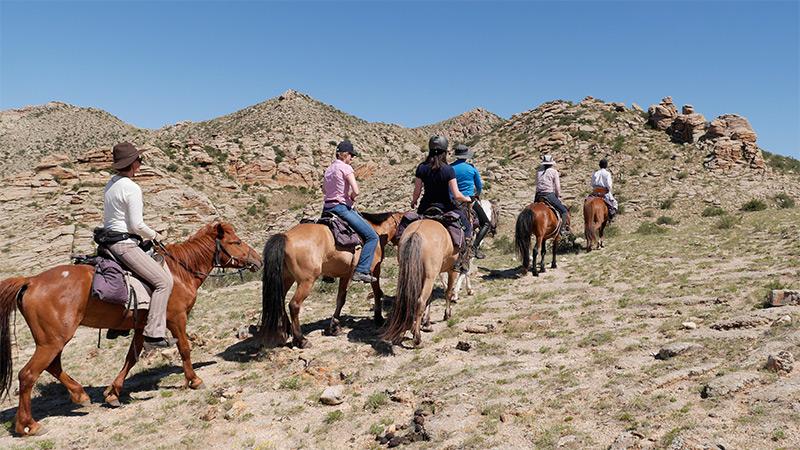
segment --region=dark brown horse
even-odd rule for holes
[[[399,270],[395,305],[382,338],[394,344],[400,344],[405,336],[405,332],[410,329],[413,335],[413,343],[415,347],[421,346],[421,330],[430,326],[430,303],[433,286],[439,273],[448,273],[444,321],[451,317],[451,303],[456,279],[459,273],[452,270],[459,255],[459,249],[454,247],[449,233],[439,221],[424,219],[410,224],[403,233],[398,250],[398,258]]]
[[[148,311],[139,311],[134,321],[134,313],[122,306],[102,301],[90,295],[94,267],[86,265],[60,265],[33,277],[16,277],[0,281],[0,384],[6,393],[11,389],[12,365],[10,315],[17,307],[23,315],[31,331],[36,347],[32,357],[19,373],[19,404],[16,417],[15,431],[20,435],[33,435],[42,432],[42,426],[31,417],[31,391],[42,371],[47,370],[66,387],[74,403],[84,405],[91,402],[83,387],[66,373],[61,366],[61,353],[80,325],[96,328],[136,329],[123,368],[105,392],[105,401],[112,406],[120,406],[119,399],[125,377],[136,362],[143,346],[143,330]],[[232,225],[225,223],[214,223],[205,226],[183,243],[170,245],[160,251],[165,257],[174,278],[174,287],[168,302],[167,315],[167,327],[175,338],[182,360],[187,386],[196,390],[204,383],[193,370],[190,355],[190,345],[186,330],[188,315],[195,303],[198,289],[214,267],[247,268],[255,271],[261,264],[260,256],[237,236]]]
[[[310,293],[316,279],[322,276],[339,278],[336,308],[327,331],[331,336],[340,332],[340,313],[345,303],[347,290],[360,255],[360,249],[355,252],[337,249],[330,228],[322,224],[300,223],[284,233],[272,235],[264,247],[264,268],[262,290],[262,315],[260,335],[267,346],[280,346],[285,344],[291,331],[293,345],[304,349],[310,345],[303,335],[299,324],[299,315],[302,304]],[[374,322],[379,327],[384,321],[381,310],[383,294],[379,283],[381,264],[386,243],[394,240],[403,212],[392,212],[379,214],[362,213],[363,217],[369,222],[378,234],[380,242],[375,251],[371,272],[378,280],[372,283],[374,299]],[[298,285],[289,304],[290,320],[286,313],[285,298],[294,282]]]
[[[517,218],[515,229],[515,243],[517,251],[522,260],[522,275],[526,274],[530,267],[533,276],[538,276],[538,272],[545,272],[544,261],[546,253],[546,240],[553,239],[552,249],[553,253],[551,268],[557,268],[556,259],[556,252],[560,239],[558,218],[555,212],[544,202],[535,202],[524,208]],[[530,250],[532,234],[536,239],[532,256]],[[540,270],[537,271],[537,260],[541,251]]]
[[[595,243],[598,249],[603,247],[603,240],[604,230],[608,222],[609,216],[609,212],[608,207],[603,197],[607,191],[601,188],[596,188],[592,196],[588,197],[584,202],[583,212],[584,216],[584,224],[586,244],[586,252],[592,251],[593,243]]]

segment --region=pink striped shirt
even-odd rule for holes
[[[347,180],[347,176],[354,173],[353,168],[349,165],[338,159],[337,159],[325,170],[323,183],[324,201],[325,205],[331,205],[339,203],[347,205],[349,208],[353,204],[349,194],[351,187]]]
[[[561,189],[560,184],[560,177],[558,171],[552,167],[548,168],[542,167],[537,172],[536,193],[553,193],[560,198],[560,193]]]

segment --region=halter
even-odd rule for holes
[[[183,261],[177,258],[169,252],[167,250],[165,245],[159,241],[152,240],[161,250],[164,254],[172,259],[180,265],[185,270],[201,280],[210,277],[221,277],[238,274],[243,279],[243,272],[248,268],[244,266],[231,273],[225,273],[224,269],[229,265],[239,264],[239,260],[232,255],[227,250],[222,243],[220,233],[215,239],[215,249],[212,261],[212,266],[209,272],[205,273],[192,269]],[[224,265],[220,261],[220,256],[224,254],[229,259]],[[223,273],[215,274],[210,273],[215,269],[222,269]]]

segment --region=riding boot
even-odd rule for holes
[[[469,268],[470,264],[472,244],[472,239],[467,239],[463,244],[459,250],[459,254],[455,264],[454,265],[454,270],[458,271],[459,273],[466,274],[469,272]]]
[[[475,239],[473,246],[473,250],[474,254],[477,259],[481,259],[485,258],[485,254],[482,253],[479,248],[482,241],[491,229],[490,224],[486,224],[482,227],[481,227]]]

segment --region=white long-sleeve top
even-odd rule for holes
[[[141,189],[134,181],[127,177],[114,175],[104,188],[104,228],[119,232],[124,232],[137,234],[146,240],[156,238],[156,232],[145,224],[143,218],[143,198]]]
[[[612,192],[612,178],[611,173],[607,170],[602,168],[597,171],[593,173],[591,181],[591,188],[600,187],[607,189],[609,193]]]

